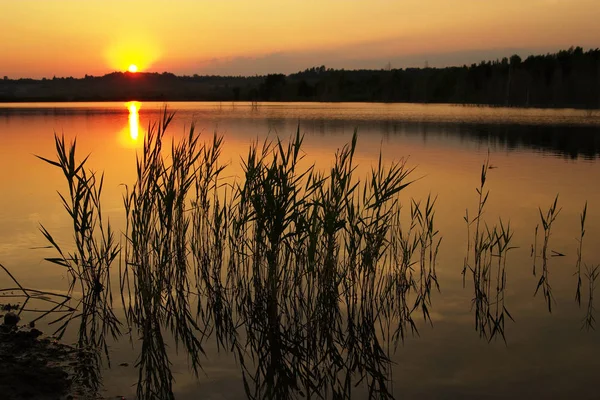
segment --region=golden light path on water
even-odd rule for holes
[[[133,101],[133,102],[126,103],[129,111],[129,128],[131,138],[135,143],[138,139],[139,135],[139,115],[138,111],[141,103]]]
[[[141,103],[136,101],[131,101],[124,104],[128,111],[128,124],[119,131],[118,136],[118,141],[123,148],[138,148],[143,141],[143,131],[140,131],[140,120],[139,111],[141,107]]]

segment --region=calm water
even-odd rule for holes
[[[223,162],[229,162],[227,176],[241,176],[240,161],[252,141],[291,136],[298,127],[305,136],[305,162],[323,170],[330,167],[336,150],[351,140],[354,129],[358,129],[357,174],[365,177],[381,151],[385,163],[406,156],[417,180],[402,196],[405,201],[437,194],[436,219],[443,239],[438,260],[438,278],[442,292],[433,297],[433,327],[420,325],[420,337],[409,338],[394,355],[394,391],[403,398],[599,398],[595,381],[600,363],[600,332],[580,330],[587,302],[587,287],[581,309],[574,302],[576,285],[575,264],[580,212],[587,200],[588,211],[582,261],[592,266],[600,262],[600,113],[572,110],[529,110],[432,105],[336,104],[259,104],[171,103],[169,108],[178,111],[170,131],[175,137],[182,135],[193,122],[209,139],[214,131],[224,136]],[[68,285],[62,269],[42,260],[54,253],[38,247],[47,245],[38,229],[41,222],[67,250],[72,248],[69,220],[55,191],[67,189],[58,171],[33,156],[54,157],[54,132],[77,139],[80,155],[91,153],[90,166],[105,173],[104,210],[118,228],[124,227],[123,184],[132,184],[135,177],[135,156],[142,144],[147,125],[159,117],[162,103],[106,103],[62,104],[0,105],[0,262],[11,270],[23,285],[43,290],[64,291]],[[466,249],[465,209],[476,211],[480,168],[489,150],[492,168],[488,174],[490,197],[484,219],[490,223],[510,220],[517,248],[509,253],[506,304],[516,322],[506,325],[507,345],[499,339],[488,343],[476,334],[471,310],[472,288],[463,289],[461,272]],[[245,398],[238,365],[225,353],[218,353],[209,340],[204,370],[198,381],[189,374],[185,354],[177,354],[171,346],[177,398]],[[550,274],[556,303],[550,315],[541,296],[533,297],[538,279],[532,276],[531,246],[539,219],[538,206],[547,209],[558,193],[562,210],[552,230],[549,248],[566,256],[549,258]],[[136,352],[126,338],[113,345],[113,368],[104,372],[105,395],[134,397],[137,375],[134,367]],[[0,287],[12,285],[6,276],[0,274]]]

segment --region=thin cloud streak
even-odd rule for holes
[[[356,56],[357,52],[278,52],[257,56],[245,56],[204,60],[182,68],[180,73],[184,74],[245,76],[262,75],[273,73],[281,73],[288,74],[301,71],[307,68],[324,65],[329,68],[340,69],[384,69],[389,65],[393,68],[421,68],[427,65],[431,67],[440,67],[470,65],[482,61],[499,59],[517,54],[524,58],[533,54],[542,54],[555,52],[566,47],[532,47],[530,48],[503,48],[470,50],[442,53],[431,52],[402,55]]]

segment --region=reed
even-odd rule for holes
[[[34,311],[40,315],[32,320],[28,323],[33,326],[37,321],[55,314],[67,315],[71,314],[77,311],[77,310],[69,306],[71,299],[69,295],[38,290],[24,287],[4,265],[0,264],[0,268],[4,271],[16,286],[14,287],[8,287],[0,289],[0,298],[5,299],[23,300],[23,303],[18,306],[18,315],[25,311]],[[26,308],[30,301],[40,301],[44,303],[48,303],[51,308],[44,310],[40,310],[39,308],[31,309]]]
[[[218,163],[222,139],[214,136],[210,143],[201,143],[193,127],[183,141],[171,143],[170,158],[164,158],[163,139],[173,115],[165,115],[160,125],[150,127],[142,154],[138,157],[137,180],[124,196],[127,219],[125,261],[121,269],[121,292],[129,323],[137,329],[143,344],[139,360],[138,398],[172,397],[172,381],[163,336],[164,328],[184,347],[196,372],[201,366],[203,341],[214,336],[219,348],[236,353],[248,398],[349,397],[357,383],[365,384],[371,397],[393,397],[389,387],[390,359],[382,341],[392,339],[397,347],[408,331],[417,332],[413,314],[418,311],[430,324],[431,290],[438,286],[435,268],[441,238],[433,223],[435,199],[429,197],[424,205],[412,199],[409,230],[402,225],[400,193],[412,182],[404,159],[385,167],[381,159],[364,182],[355,176],[353,160],[357,141],[356,131],[351,142],[336,153],[334,164],[327,174],[311,167],[301,168],[303,138],[298,130],[287,144],[280,140],[252,144],[242,164],[244,175],[240,182],[222,178],[225,167]]]
[[[588,300],[586,309],[586,313],[582,323],[582,329],[586,329],[587,331],[595,329],[595,316],[594,293],[597,279],[600,273],[600,265],[595,265],[597,266],[591,267],[586,266],[586,271],[585,276],[588,282]]]
[[[188,210],[188,196],[197,186],[200,158],[203,148],[192,124],[187,136],[177,143],[173,139],[169,155],[163,151],[163,139],[174,114],[165,111],[162,119],[157,125],[149,126],[142,155],[137,157],[137,179],[132,188],[128,188],[124,197],[124,202],[127,219],[124,265],[121,270],[121,292],[128,322],[142,339],[142,346],[137,365],[139,372],[137,394],[139,398],[172,398],[173,377],[170,371],[170,362],[166,350],[164,334],[167,330],[174,338],[177,346],[182,345],[188,354],[193,371],[197,374],[200,367],[200,357],[204,352],[201,341],[204,335],[204,328],[198,325],[191,304],[191,286],[189,276],[189,258],[192,218]]]
[[[111,266],[120,254],[120,245],[109,221],[103,218],[101,200],[103,177],[86,168],[87,156],[81,161],[76,160],[76,140],[68,145],[63,137],[55,136],[56,160],[36,156],[49,164],[60,169],[64,176],[68,187],[68,194],[58,193],[64,207],[71,219],[75,248],[74,252],[65,252],[45,227],[41,224],[40,229],[46,239],[59,255],[46,260],[65,269],[71,278],[67,296],[72,299],[76,285],[79,291],[75,305],[70,305],[67,313],[49,323],[58,325],[56,332],[61,338],[71,320],[79,320],[79,331],[77,347],[81,356],[78,380],[85,383],[94,392],[98,389],[100,382],[99,370],[102,361],[100,350],[104,352],[107,361],[110,362],[107,341],[108,335],[115,339],[120,336],[121,323],[113,312],[113,301],[110,276]]]
[[[537,243],[539,224],[536,224],[536,226],[534,232],[534,242],[531,246],[531,249],[530,256],[533,260],[533,265],[532,272],[533,276],[536,276],[536,264],[538,256]]]
[[[365,380],[370,390],[383,396],[389,395],[386,376],[389,361],[379,342],[377,325],[390,288],[384,284],[390,276],[383,272],[392,259],[389,253],[393,236],[392,220],[399,210],[398,193],[408,185],[407,177],[410,172],[402,162],[386,168],[380,162],[363,186],[353,180],[354,166],[352,162],[357,138],[338,152],[329,175],[314,171],[313,167],[298,171],[302,139],[298,131],[286,148],[281,141],[252,147],[244,164],[245,181],[235,189],[234,236],[241,246],[231,256],[235,265],[228,270],[235,275],[236,288],[244,293],[237,308],[246,316],[246,349],[257,355],[254,372],[244,370],[249,398],[286,398],[303,393],[308,397],[321,396],[325,393],[335,396],[349,395],[355,381]],[[428,217],[433,213],[430,205]]]
[[[580,215],[580,235],[577,240],[579,244],[577,250],[577,257],[575,267],[575,274],[573,274],[577,276],[577,287],[576,292],[575,299],[579,306],[581,306],[581,289],[582,283],[581,274],[582,254],[583,240],[585,233],[585,223],[587,212],[587,202],[586,202],[583,209],[582,213]]]
[[[506,306],[505,293],[507,282],[507,274],[506,265],[508,252],[516,247],[510,245],[513,235],[510,224],[506,224],[500,219],[497,225],[490,226],[482,219],[489,194],[486,185],[487,175],[489,168],[489,153],[482,167],[480,177],[480,185],[476,190],[478,197],[477,213],[470,220],[467,208],[464,219],[467,225],[467,250],[463,265],[463,286],[466,279],[467,270],[471,273],[474,293],[471,306],[475,313],[475,330],[479,332],[480,336],[490,341],[499,334],[506,344],[505,323],[507,318],[514,321]],[[474,224],[473,236],[471,238],[471,228]]]
[[[551,229],[553,224],[562,209],[558,208],[558,195],[557,195],[545,215],[539,207],[539,213],[543,230],[543,235],[544,235],[541,253],[542,267],[541,275],[534,293],[534,297],[538,292],[541,287],[550,314],[552,311],[552,305],[555,301],[552,293],[552,289],[549,280],[548,257],[549,257],[548,253],[549,241],[551,234]],[[534,274],[535,272],[535,266],[534,268]]]

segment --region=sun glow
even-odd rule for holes
[[[159,52],[157,43],[149,36],[144,36],[140,34],[120,40],[107,48],[106,54],[108,65],[116,71],[128,71],[131,73],[142,71],[147,71],[151,66],[159,57]]]

